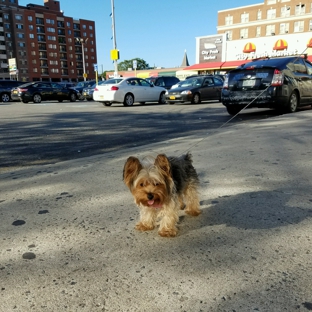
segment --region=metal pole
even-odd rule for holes
[[[84,81],[86,81],[86,77],[85,73],[86,75],[85,67],[85,63],[84,48],[84,39],[81,38],[80,41],[81,39],[82,50],[83,66],[83,73]]]
[[[113,47],[115,51],[117,49],[116,38],[115,28],[114,5],[114,0],[111,0],[112,14],[112,24],[113,40]],[[114,60],[114,76],[118,77],[118,69],[117,60]]]

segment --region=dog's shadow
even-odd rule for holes
[[[293,195],[277,190],[273,191],[267,191],[243,193],[238,195],[226,196],[213,200],[202,200],[200,206],[202,213],[197,217],[191,217],[187,215],[181,215],[179,219],[179,235],[183,235],[191,231],[208,227],[212,227],[216,225],[224,225],[241,229],[269,229],[281,227],[291,224],[298,224],[307,218],[312,217],[312,209],[303,207],[311,207],[311,200],[307,199],[307,203],[302,202],[303,208],[289,205],[290,200]]]

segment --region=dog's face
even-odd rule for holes
[[[129,188],[134,197],[135,201],[138,206],[142,205],[146,207],[156,208],[160,208],[169,201],[174,185],[171,175],[171,170],[169,161],[165,155],[159,155],[154,159],[148,158],[142,163],[135,157],[129,157],[125,164],[123,172],[123,178],[125,183]]]

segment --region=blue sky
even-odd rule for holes
[[[265,0],[241,0],[236,2],[232,0],[215,1],[211,0],[159,0],[155,1],[133,0],[114,0],[115,12],[115,24],[117,48],[120,52],[120,61],[140,58],[146,61],[150,66],[163,67],[180,67],[186,49],[187,54],[190,65],[195,64],[195,37],[217,34],[217,11],[242,6],[263,3]],[[111,0],[60,0],[60,6],[66,16],[95,21],[96,29],[97,57],[99,72],[114,69],[114,65],[110,59],[110,51],[113,47],[112,33]],[[43,5],[44,0],[19,0],[19,4],[24,6],[30,3]]]

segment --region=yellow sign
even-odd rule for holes
[[[87,78],[87,73],[84,73],[83,76],[85,78]]]
[[[119,50],[115,49],[110,51],[111,60],[118,60],[119,58]]]

